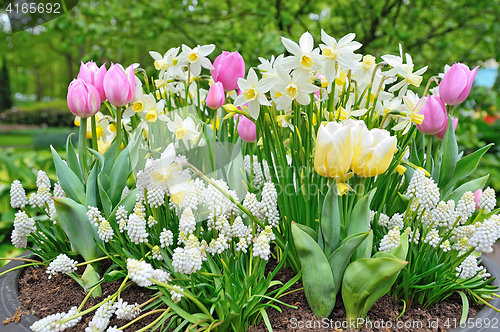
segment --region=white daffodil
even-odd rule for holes
[[[260,111],[260,105],[271,106],[271,104],[265,94],[276,84],[276,80],[272,78],[264,78],[259,81],[256,73],[252,67],[247,75],[247,79],[241,78],[238,79],[238,85],[242,93],[235,99],[234,104],[236,107],[241,106],[247,103],[251,117],[254,119],[258,118]]]
[[[177,48],[172,48],[167,51],[163,57],[161,54],[155,51],[150,51],[149,53],[154,60],[154,65],[157,70],[161,70],[159,76],[163,77],[166,71],[170,77],[176,76],[182,79],[185,79],[183,68],[186,64],[179,60],[182,58],[178,55],[180,47],[175,47]]]
[[[282,66],[278,64],[277,69],[279,77],[279,81],[275,86],[276,91],[282,95],[278,98],[280,109],[288,109],[291,105],[292,101],[294,100],[303,105],[309,104],[310,100],[309,94],[316,91],[320,88],[312,84],[308,83],[309,76],[309,72],[303,71],[295,71],[292,77],[284,70]]]
[[[339,116],[340,120],[344,120],[348,119],[352,117],[357,117],[362,116],[369,110],[367,109],[363,109],[353,110],[353,100],[355,99],[353,95],[351,93],[345,107],[339,106],[338,112],[340,112]]]
[[[426,71],[428,67],[426,66],[420,69],[413,73],[414,66],[412,61],[412,57],[407,53],[405,53],[407,64],[403,64],[403,58],[392,55],[385,55],[381,58],[388,63],[393,68],[385,73],[385,75],[394,75],[398,74],[403,77],[402,81],[392,86],[388,91],[392,92],[396,91],[400,89],[398,97],[402,98],[405,94],[409,84],[413,85],[417,87],[421,84],[423,78],[421,75]]]
[[[318,48],[313,50],[314,44],[314,40],[312,36],[309,32],[306,32],[301,36],[298,44],[287,38],[281,37],[282,42],[286,49],[293,55],[284,58],[280,63],[283,67],[291,70],[296,69],[307,72],[311,71],[315,71],[321,68],[321,59]]]
[[[424,118],[424,114],[418,114],[419,110],[423,105],[423,103],[419,103],[420,97],[412,91],[408,89],[406,96],[403,97],[403,101],[405,110],[401,112],[405,115],[399,118],[399,123],[391,129],[395,131],[403,130],[402,134],[404,135],[410,130],[412,123],[418,124],[422,124]]]
[[[264,58],[260,57],[258,58],[261,62],[261,64],[257,67],[260,71],[262,75],[262,78],[273,78],[277,81],[279,77],[276,69],[276,65],[280,63],[284,56],[285,55],[281,54],[277,57],[271,56],[271,60],[268,60]]]
[[[182,172],[182,166],[176,161],[176,157],[175,148],[173,143],[170,143],[161,155],[159,168],[151,173],[151,178],[154,183],[165,187],[168,189],[173,198],[177,194],[183,193],[188,190],[189,190],[189,186]]]
[[[398,98],[390,98],[392,99],[383,100],[382,102],[382,106],[377,112],[377,108],[375,113],[379,116],[384,116],[388,113],[393,110],[400,110],[402,107],[402,100]],[[397,115],[392,115],[390,114],[385,118],[384,123],[381,124],[384,129],[390,122],[393,118],[397,118]]]
[[[195,106],[198,106],[198,92],[197,83],[198,82],[194,81],[189,85],[188,92],[188,97],[191,98],[192,102]],[[186,99],[185,89],[185,85],[184,82],[179,81],[174,85],[178,92],[178,93],[182,99]],[[208,92],[208,90],[201,88],[199,90],[199,96],[202,103],[203,104],[207,96]]]
[[[359,87],[366,86],[370,83],[373,71],[375,67],[376,62],[376,58],[371,55],[364,55],[361,63],[357,63],[353,78],[357,83]]]
[[[195,124],[192,118],[188,116],[184,121],[181,116],[175,113],[174,121],[170,120],[167,116],[167,126],[170,132],[172,132],[175,136],[177,141],[182,139],[187,146],[188,143],[195,144],[199,137],[200,133],[197,129]]]
[[[165,107],[165,100],[163,99],[157,102],[155,98],[152,93],[148,94],[144,94],[141,99],[134,102],[131,107],[127,108],[123,115],[125,119],[129,118],[135,114],[137,114],[144,120],[148,122],[155,122],[159,119],[166,122],[166,116],[162,113]],[[140,123],[144,126],[143,127],[148,125]]]
[[[214,44],[200,46],[199,44],[196,48],[191,48],[183,44],[182,47],[182,52],[183,56],[181,61],[181,65],[190,64],[191,76],[195,77],[200,75],[201,71],[201,67],[209,70],[213,70],[214,68],[207,56],[212,53],[215,48]]]
[[[337,63],[343,70],[352,70],[356,68],[357,60],[358,62],[362,55],[357,55],[352,53],[363,45],[361,43],[353,41],[355,37],[355,33],[351,33],[345,36],[338,41],[329,35],[322,29],[321,32],[321,39],[326,44],[320,44],[324,61],[324,68],[323,73],[328,81],[332,82],[336,77],[337,70],[336,69]]]

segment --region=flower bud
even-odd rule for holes
[[[256,141],[256,127],[255,123],[246,117],[240,114],[239,118],[239,122],[237,127],[238,133],[242,139],[243,140],[249,143],[252,143]]]
[[[103,83],[105,94],[111,104],[117,107],[121,107],[129,103],[135,95],[135,77],[132,65],[125,70],[120,64],[112,64],[110,68],[107,72],[104,77]]]
[[[106,99],[103,83],[104,77],[107,71],[104,63],[100,68],[92,61],[85,63],[81,62],[81,65],[79,73],[77,77],[79,79],[83,79],[87,83],[92,85],[96,88],[99,93],[100,98],[103,103]]]
[[[469,67],[461,63],[455,63],[445,74],[439,86],[439,94],[443,102],[449,105],[457,105],[465,101],[469,94],[479,66],[470,71]]]
[[[318,132],[315,151],[314,166],[317,173],[322,176],[334,178],[340,176],[344,176],[349,170],[353,156],[353,138],[350,126],[335,122],[330,122],[325,125],[321,124]]]
[[[87,83],[82,79],[74,79],[70,84],[68,88],[67,100],[68,106],[71,112],[76,116],[83,118],[88,118],[96,114],[100,107],[101,102],[100,98],[99,93],[96,88],[92,85]]]
[[[441,99],[437,96],[431,95],[432,96],[425,97],[420,100],[419,103],[423,103],[423,105],[417,113],[424,115],[424,118],[421,124],[416,124],[418,130],[422,133],[428,135],[434,135],[440,132],[445,128],[446,128],[448,119],[445,105]]]
[[[216,58],[213,64],[214,68],[211,72],[212,77],[215,82],[220,82],[223,84],[225,92],[235,90],[238,86],[238,78],[243,78],[245,75],[245,64],[244,60],[241,55],[237,52],[229,52],[223,51],[221,55]]]
[[[480,209],[479,203],[483,194],[483,193],[482,189],[478,189],[478,190],[474,192],[474,200],[476,204],[476,209]]]
[[[221,82],[217,82],[213,84],[212,84],[208,92],[206,99],[206,105],[214,110],[220,108],[225,102],[225,94],[223,85]]]

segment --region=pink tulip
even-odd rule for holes
[[[481,198],[483,194],[483,193],[482,189],[478,189],[478,190],[474,192],[474,200],[476,204],[476,209],[480,209],[479,203]]]
[[[457,105],[465,101],[469,94],[479,66],[470,71],[469,67],[461,63],[455,63],[445,74],[439,86],[439,94],[444,103],[448,105]]]
[[[83,79],[86,83],[91,84],[98,90],[100,96],[101,102],[104,102],[106,99],[103,83],[104,77],[107,71],[104,63],[100,68],[92,61],[85,63],[81,62],[80,72],[77,77],[79,79]]]
[[[71,112],[76,116],[83,118],[87,118],[92,116],[96,114],[100,107],[101,102],[98,90],[92,85],[87,83],[82,79],[74,79],[70,84],[68,88],[67,100],[68,106]]]
[[[215,82],[220,82],[223,84],[225,92],[235,90],[238,86],[237,82],[239,78],[243,78],[245,75],[245,64],[244,60],[241,55],[237,52],[229,52],[223,51],[215,60],[213,64],[214,68],[211,72],[212,77]]]
[[[446,121],[446,125],[444,129],[440,132],[436,134],[435,133],[435,137],[439,139],[439,140],[443,140],[447,127],[447,123],[448,124]],[[456,131],[457,126],[458,122],[458,118],[456,118],[452,117],[452,122],[454,127],[454,131]]]
[[[437,96],[432,95],[427,97],[423,98],[418,102],[423,104],[418,113],[424,115],[424,119],[421,125],[417,124],[417,129],[422,133],[428,135],[432,135],[436,134],[440,132],[446,128],[448,119],[447,114],[446,108],[442,100]]]
[[[220,108],[225,102],[225,94],[223,85],[221,82],[217,82],[213,84],[212,84],[207,95],[206,100],[206,105],[214,110]]]
[[[103,83],[105,94],[110,103],[116,107],[120,107],[124,106],[130,102],[134,96],[135,92],[135,82],[134,71],[132,65],[125,70],[120,64],[112,64],[110,68],[107,72],[104,77]]]
[[[256,141],[256,127],[255,123],[246,117],[240,114],[239,118],[239,122],[237,127],[238,133],[243,140],[249,143],[252,143]]]

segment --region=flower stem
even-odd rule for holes
[[[425,167],[428,172],[431,172],[432,162],[432,140],[433,136],[432,135],[428,135],[427,139],[426,158],[426,164],[425,162],[426,167]]]
[[[80,129],[79,150],[79,159],[81,168],[84,175],[84,180],[86,184],[88,175],[87,166],[87,118],[82,118],[80,122]]]
[[[1,273],[0,272],[0,276],[1,276],[8,273],[9,272],[22,268],[35,265],[46,265],[43,263],[39,262],[37,263],[31,263],[19,266],[16,267],[5,271]]]
[[[172,309],[170,308],[166,308],[168,309],[159,309],[148,312],[135,319],[131,321],[118,329],[123,330],[126,328],[130,326],[136,322],[152,314],[158,313],[163,311],[164,313],[159,317],[162,317]],[[153,322],[154,323],[157,321]]]
[[[121,107],[119,107],[117,108],[116,127],[116,150],[115,159],[117,159],[120,153],[121,149],[122,136],[121,131],[121,125],[122,111]]]
[[[97,136],[96,115],[95,117],[95,115],[91,117],[91,121],[92,139],[92,149],[96,151],[98,151]]]

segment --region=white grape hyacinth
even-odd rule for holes
[[[152,282],[147,279],[152,278],[154,271],[153,267],[148,263],[144,261],[139,261],[135,259],[129,258],[127,260],[127,271],[128,269],[130,279],[135,282],[139,286],[144,287],[148,287],[152,285]]]
[[[77,306],[73,306],[67,313],[58,313],[50,315],[42,319],[37,321],[29,327],[34,332],[58,332],[66,330],[66,329],[74,326],[81,320],[82,316],[77,317],[62,324],[58,324],[58,322],[69,318],[73,316],[77,313]]]
[[[397,247],[401,244],[400,239],[400,232],[399,227],[396,226],[385,235],[382,239],[380,244],[379,251],[389,252],[392,249]]]
[[[176,285],[173,286],[176,290],[171,289],[170,291],[172,300],[176,303],[180,302],[183,296],[185,296],[181,294],[181,293],[176,292],[179,291],[183,292],[184,290],[184,289]]]
[[[10,194],[10,203],[13,209],[23,209],[27,203],[28,201],[25,190],[22,186],[21,182],[19,180],[15,180],[11,185]]]
[[[49,277],[47,278],[51,279],[51,278],[59,273],[64,273],[68,274],[72,273],[76,271],[77,267],[76,268],[77,261],[70,258],[67,255],[63,254],[59,254],[56,259],[51,262],[47,268],[46,272],[49,273]]]
[[[496,204],[496,199],[495,190],[489,187],[485,189],[479,201],[478,205],[479,207],[484,209],[485,211],[489,213],[495,208]]]
[[[17,248],[25,248],[27,245],[27,236],[31,233],[36,231],[35,222],[33,218],[29,218],[25,211],[19,211],[15,214],[14,225],[14,229],[11,235],[11,240],[13,245]]]

